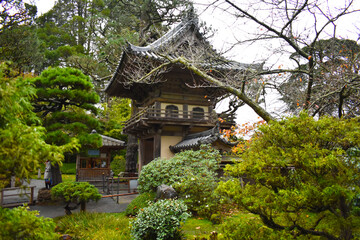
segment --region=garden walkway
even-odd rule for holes
[[[136,194],[134,195],[123,196],[119,197],[119,203],[116,203],[116,198],[109,198],[111,197],[101,199],[97,202],[91,201],[86,205],[86,210],[89,212],[93,212],[114,213],[123,212],[131,201],[138,195]],[[39,216],[54,218],[55,217],[64,216],[65,214],[64,208],[65,204],[61,203],[36,203],[36,205],[29,206],[31,210],[35,210],[39,211]],[[37,200],[38,190],[44,187],[45,185],[43,180],[32,179],[29,186],[35,186],[34,195],[34,199]],[[80,212],[79,208],[72,211],[73,213]],[[11,199],[12,202],[16,199]]]

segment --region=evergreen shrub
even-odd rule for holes
[[[181,226],[186,220],[190,215],[187,211],[187,206],[183,201],[179,200],[159,200],[158,202],[154,203],[149,206],[145,208],[141,209],[136,219],[130,222],[132,239],[139,240],[150,240],[177,239],[181,239],[182,234],[180,228]]]
[[[94,200],[97,201],[101,199],[101,194],[98,193],[98,189],[93,185],[87,182],[63,182],[51,188],[51,193],[53,198],[61,198],[65,201],[69,203],[70,202],[78,203],[81,204],[81,211],[85,211],[86,207],[86,203],[90,201],[90,200]]]
[[[121,172],[125,172],[126,162],[126,161],[125,157],[121,155],[116,155],[110,164],[110,167],[114,174],[114,176],[116,176]]]

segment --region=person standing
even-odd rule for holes
[[[48,159],[45,163],[45,170],[44,175],[45,185],[46,189],[50,189],[51,185],[51,164],[49,160]]]

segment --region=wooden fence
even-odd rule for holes
[[[137,184],[132,189],[131,182],[132,181],[137,181],[138,177],[104,177],[103,184],[103,192],[108,195],[103,195],[103,198],[110,197],[117,197],[117,203],[119,200],[119,196],[123,196],[127,195],[138,194],[137,189]],[[124,191],[126,191],[129,193],[120,193]]]
[[[22,187],[4,188],[0,190],[1,195],[0,198],[0,206],[3,207],[9,207],[20,206],[26,203],[30,204],[34,204],[34,190],[35,186],[30,186],[28,187]],[[5,199],[11,197],[16,197],[16,200],[9,200],[12,201],[7,203]]]

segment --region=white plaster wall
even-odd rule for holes
[[[180,136],[162,136],[161,139],[161,158],[168,159],[174,156],[174,154],[170,151],[169,146],[173,146],[180,142],[182,139],[182,137]]]

